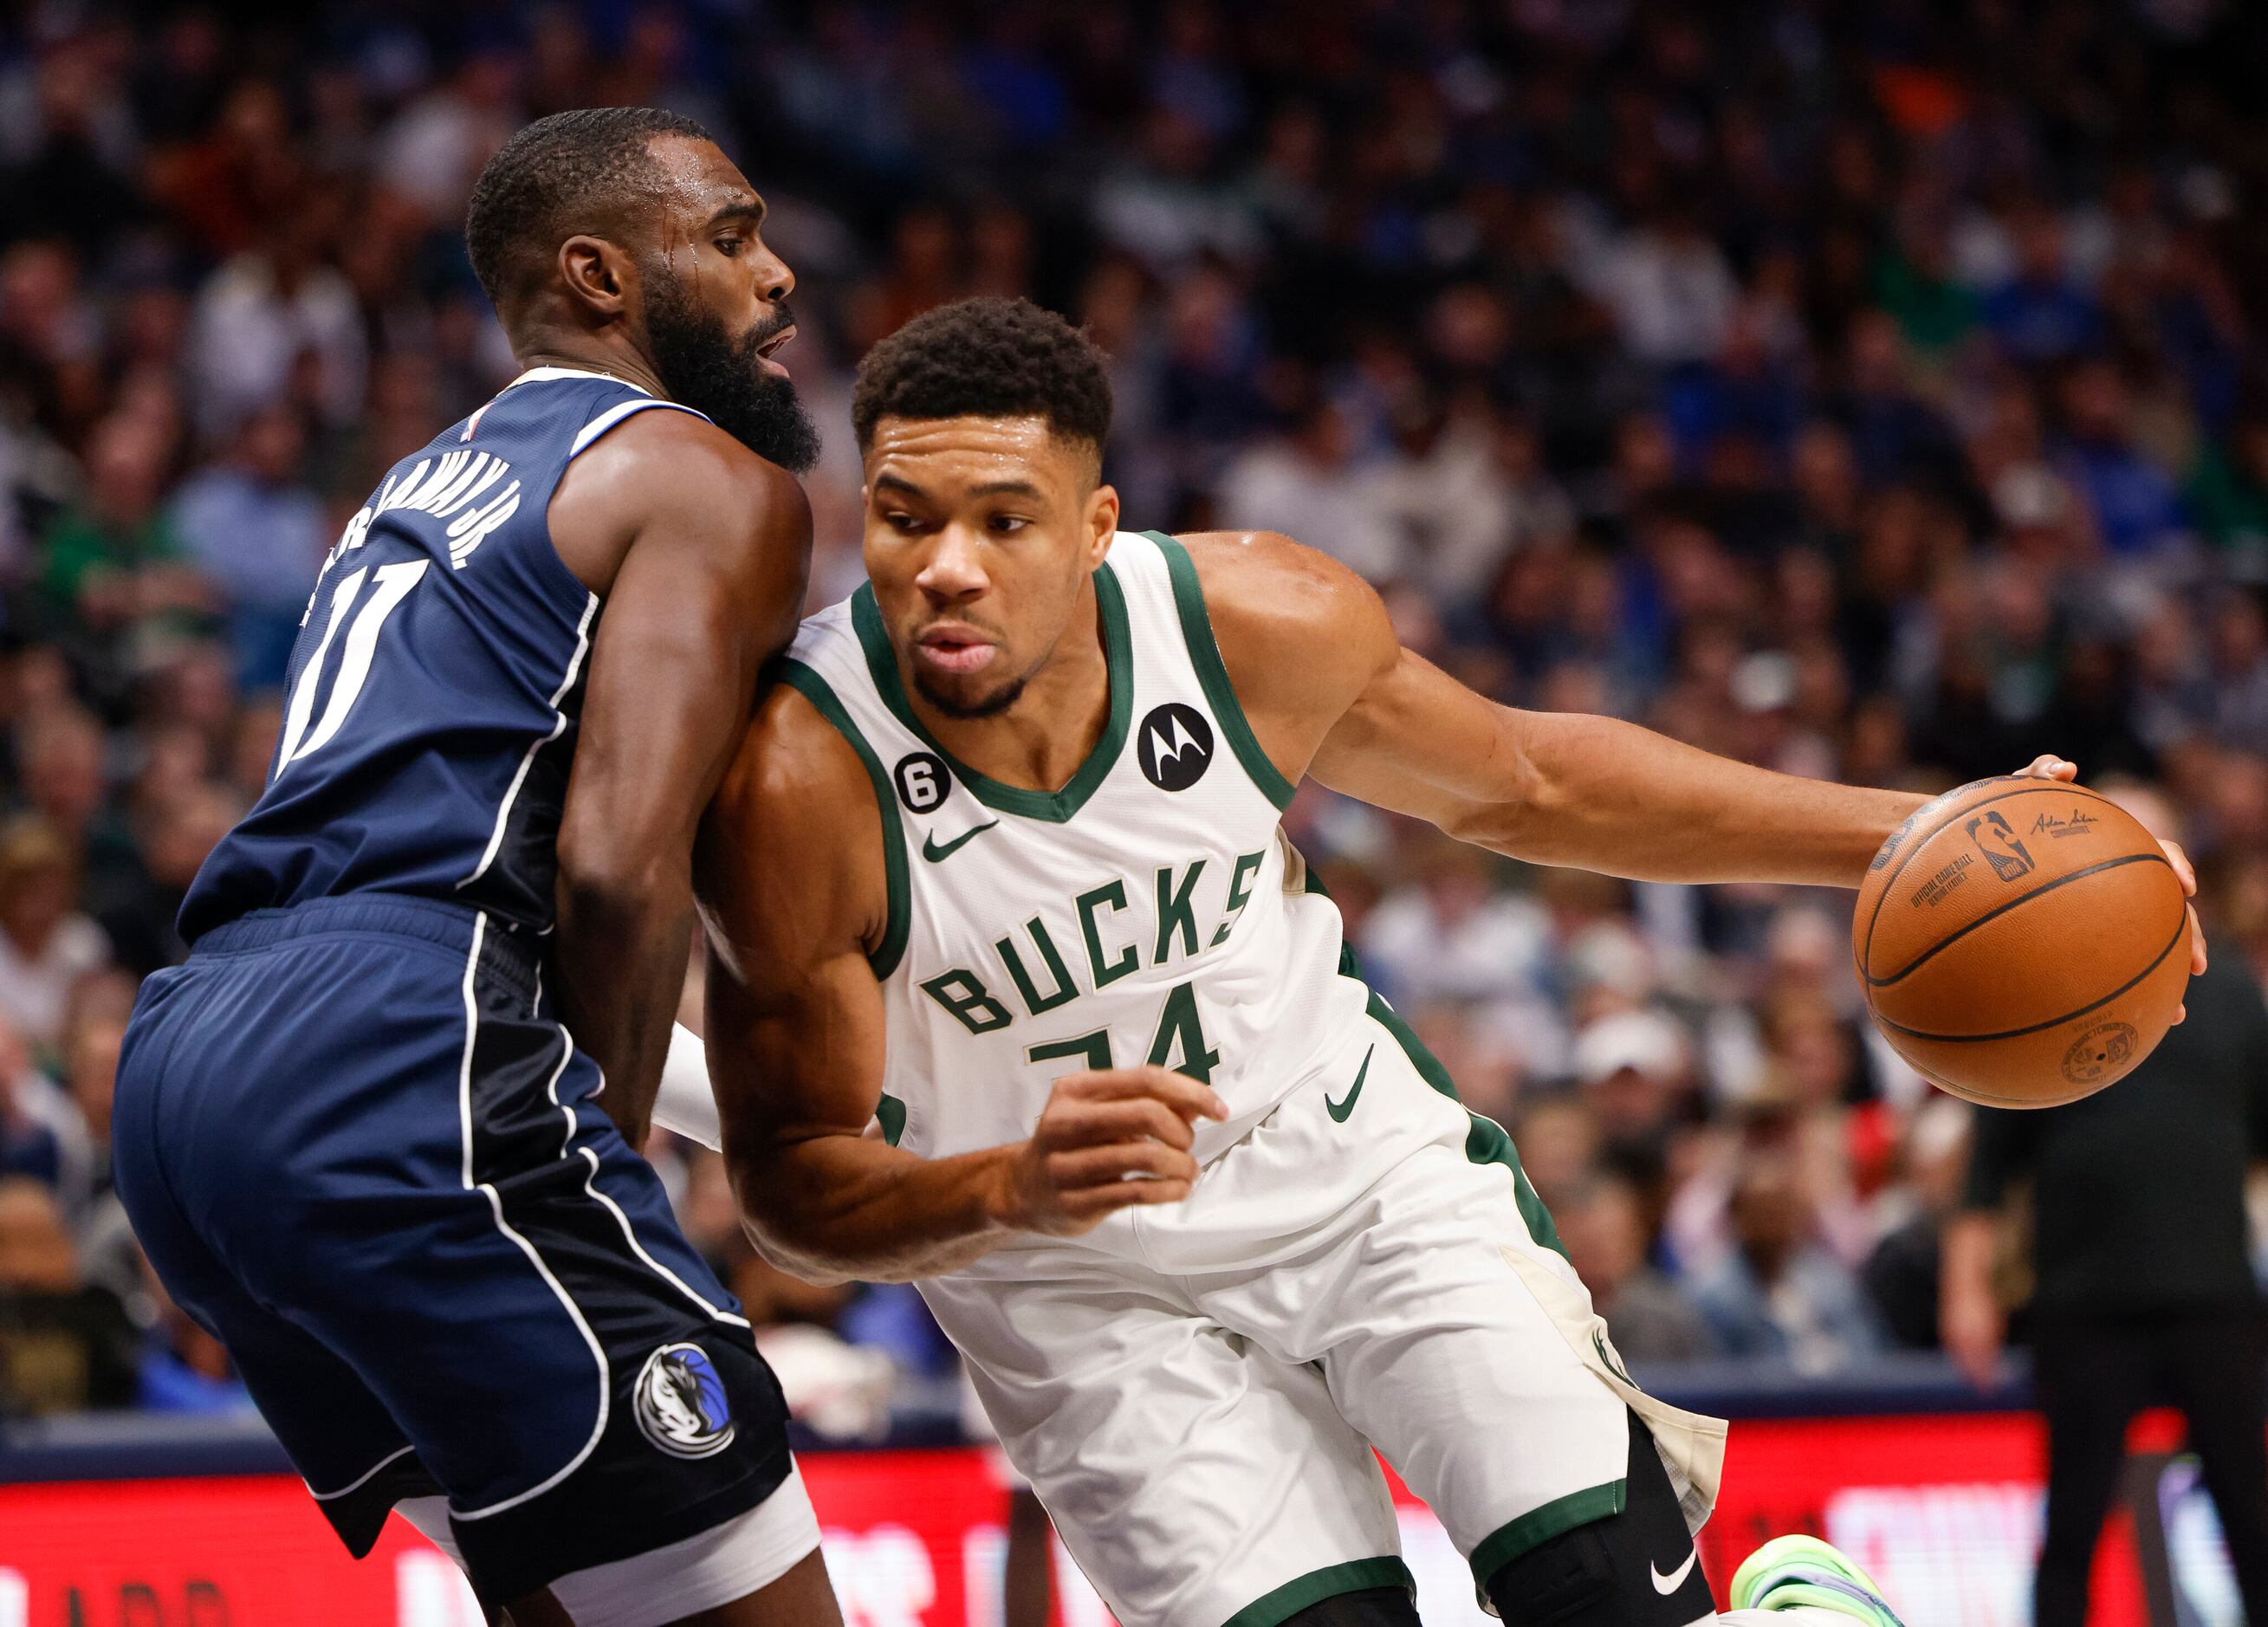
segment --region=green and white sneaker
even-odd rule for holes
[[[1731,1602],[1733,1609],[1775,1611],[1805,1609],[1830,1611],[1878,1627],[1903,1627],[1871,1577],[1830,1543],[1809,1535],[1788,1535],[1769,1541],[1740,1566],[1732,1580]]]

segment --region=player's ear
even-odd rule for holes
[[[627,257],[617,246],[593,235],[578,234],[564,239],[558,252],[558,271],[571,299],[601,317],[617,317],[626,311],[637,273]]]
[[[1088,499],[1086,518],[1089,532],[1087,564],[1090,571],[1099,566],[1108,551],[1120,519],[1120,500],[1115,488],[1108,484],[1098,485]]]

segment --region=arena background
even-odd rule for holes
[[[514,374],[462,250],[462,207],[483,158],[527,117],[600,101],[662,104],[706,123],[770,199],[769,238],[796,269],[801,336],[785,356],[828,440],[814,477],[816,604],[858,576],[847,372],[865,346],[923,309],[967,293],[1027,294],[1074,316],[1113,356],[1119,414],[1108,459],[1132,526],[1274,527],[1344,558],[1385,590],[1405,641],[1506,703],[1609,712],[1792,772],[1933,790],[2059,751],[2092,781],[2154,784],[2181,821],[2217,955],[2268,975],[2268,13],[2228,0],[1390,0],[950,4],[515,4],[110,6],[57,2],[0,10],[0,1623],[469,1622],[454,1576],[401,1528],[360,1568],[333,1545],[211,1343],[164,1302],[107,1187],[109,1081],[137,978],[181,955],[172,917],[195,865],[262,783],[278,722],[276,688],[319,557],[382,470]],[[1870,1039],[1846,961],[1847,894],[1638,886],[1509,865],[1308,787],[1287,819],[1343,905],[1360,957],[1483,1111],[1505,1121],[1641,1377],[1741,1417],[1729,1502],[1707,1535],[1713,1576],[1759,1535],[1808,1523],[1874,1565],[1916,1627],[2021,1622],[2041,1482],[2021,1351],[1981,1388],[1935,1352],[1937,1231],[1958,1195],[1971,1121]],[[751,1255],[715,1158],[656,1138],[687,1228],[747,1303],[800,1406],[831,1557],[853,1623],[998,1622],[1005,1491],[961,1430],[952,1358],[907,1290],[809,1290]],[[2236,1620],[2212,1519],[2166,1419],[2148,1418],[2102,1570],[2102,1622]],[[1437,1527],[1407,1513],[1428,1622],[1479,1620]],[[1101,1619],[1066,1570],[1059,1619]]]

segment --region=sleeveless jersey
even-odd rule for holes
[[[887,1029],[881,1126],[892,1142],[932,1158],[992,1146],[1028,1136],[1057,1076],[1083,1068],[1159,1063],[1208,1082],[1231,1108],[1227,1123],[1201,1122],[1196,1155],[1205,1160],[1234,1142],[1362,1020],[1367,991],[1341,971],[1342,922],[1279,828],[1292,790],[1262,752],[1240,708],[1218,652],[1194,567],[1180,543],[1157,534],[1120,534],[1094,578],[1108,666],[1110,711],[1095,749],[1059,791],[1007,787],[954,761],[910,708],[870,586],[803,623],[784,674],[850,742],[865,764],[882,816],[889,904],[886,938],[870,957],[884,993]]]
[[[543,933],[553,924],[556,844],[580,711],[580,683],[600,603],[556,555],[548,529],[548,504],[570,461],[610,428],[644,409],[684,409],[607,376],[564,368],[537,368],[394,467],[346,526],[319,574],[288,667],[284,723],[263,795],[201,868],[180,911],[187,940],[254,909],[291,906],[313,898],[369,892],[419,895],[491,913],[509,930]]]

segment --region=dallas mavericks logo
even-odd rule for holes
[[[633,1401],[638,1426],[651,1442],[664,1452],[681,1458],[696,1459],[716,1454],[733,1442],[735,1432],[720,1379],[708,1354],[697,1344],[681,1343],[660,1347],[647,1358],[636,1382]]]
[[[1186,790],[1204,775],[1214,752],[1212,730],[1203,714],[1185,703],[1168,703],[1154,709],[1144,718],[1138,733],[1138,756],[1143,773],[1154,784],[1170,792]]]

